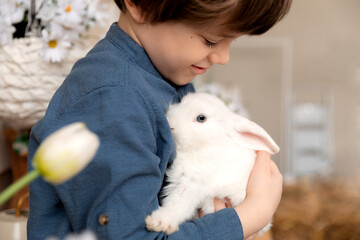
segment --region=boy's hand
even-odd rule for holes
[[[216,212],[222,209],[226,208],[233,207],[229,198],[226,197],[225,199],[214,198],[214,211]],[[198,208],[198,215],[199,217],[203,217],[205,215],[200,208],[199,210]]]
[[[253,169],[249,178],[247,189],[247,198],[239,205],[234,207],[241,221],[245,240],[252,240],[256,238],[258,232],[270,222],[272,217],[276,210],[280,201],[282,192],[282,176],[279,170],[275,164],[270,158],[270,154],[264,151],[257,151],[257,158]],[[215,212],[227,207],[232,207],[231,204],[230,199],[226,198],[223,200],[215,198],[214,201],[214,206]],[[199,211],[199,217],[205,216],[199,209]]]
[[[264,151],[258,151],[257,154],[258,155],[253,169],[249,178],[247,189],[247,197],[241,204],[235,207],[243,226],[244,238],[250,237],[259,231],[269,223],[279,204],[282,192],[282,176],[279,170],[275,164],[270,158],[270,154]]]

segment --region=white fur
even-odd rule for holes
[[[255,150],[265,150],[272,154],[278,152],[279,148],[267,133],[258,125],[230,111],[221,100],[209,94],[203,93],[191,93],[184,97],[180,104],[171,105],[167,114],[168,121],[172,129],[177,152],[177,156],[172,165],[167,171],[169,184],[165,187],[164,192],[165,197],[161,206],[145,219],[147,229],[154,231],[162,231],[170,234],[178,230],[179,224],[196,216],[196,210],[201,209],[205,214],[214,212],[213,199],[216,197],[222,199],[226,197],[230,198],[233,206],[240,204],[246,196],[246,188],[249,176],[254,164],[256,156]],[[203,122],[196,121],[199,115],[205,115],[207,119]],[[270,229],[270,223],[264,230]]]

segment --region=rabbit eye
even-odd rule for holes
[[[199,117],[198,115],[196,120],[201,123],[205,122],[207,118],[205,118],[207,117],[203,115],[199,115]]]

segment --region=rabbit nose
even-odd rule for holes
[[[174,129],[174,127],[173,127],[170,128],[172,132]]]

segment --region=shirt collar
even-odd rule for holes
[[[149,57],[143,47],[136,42],[125,32],[118,26],[116,22],[111,25],[111,26],[105,37],[115,44],[129,57],[131,61],[138,65],[148,72],[156,77],[161,78],[165,80],[155,67],[151,61]]]

